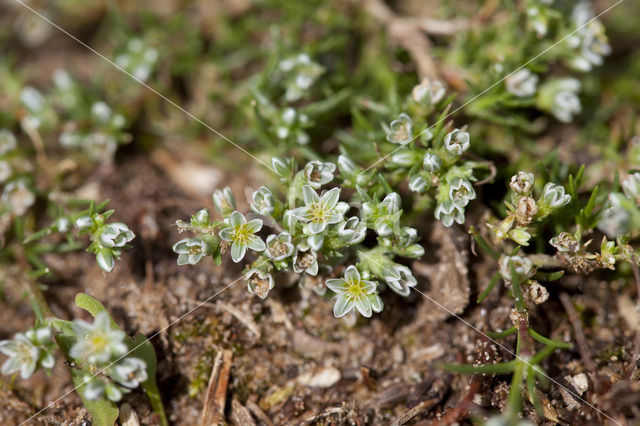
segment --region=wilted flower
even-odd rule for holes
[[[447,134],[444,139],[445,148],[449,154],[459,156],[469,148],[470,140],[469,133],[456,128],[452,131]]]
[[[453,203],[460,207],[464,207],[468,205],[469,201],[476,198],[476,194],[471,184],[467,179],[459,178],[454,178],[451,183],[449,189],[449,197]]]
[[[259,252],[265,250],[266,246],[260,237],[255,235],[262,227],[263,222],[259,219],[255,219],[247,222],[244,216],[239,211],[234,211],[230,217],[229,224],[220,230],[220,237],[224,240],[231,243],[231,256],[233,261],[237,263],[243,258],[248,248]]]
[[[251,209],[255,212],[261,215],[266,216],[271,216],[275,210],[275,199],[270,189],[265,186],[261,186],[258,190],[253,193],[252,198]]]
[[[336,168],[335,164],[330,162],[312,161],[305,165],[303,172],[308,184],[313,188],[317,189],[333,180],[333,173],[335,172]]]
[[[232,213],[236,209],[236,205],[234,195],[229,187],[226,187],[222,190],[215,190],[212,197],[214,205],[219,212],[225,217]]]
[[[272,234],[267,237],[266,242],[267,247],[266,252],[269,258],[275,261],[280,261],[292,255],[294,250],[294,246],[291,242],[292,238],[288,232],[283,232],[277,235]]]
[[[527,225],[531,223],[538,212],[538,207],[534,199],[528,196],[524,196],[519,199],[517,207],[515,212],[516,220],[519,225]]]
[[[134,233],[128,228],[126,224],[115,222],[117,223],[112,223],[105,226],[102,231],[99,238],[102,245],[106,247],[116,247],[120,248],[125,246],[128,242],[132,241],[135,237]]]
[[[323,232],[329,224],[334,224],[340,222],[348,209],[348,205],[343,202],[338,202],[340,194],[340,188],[334,188],[326,192],[320,197],[313,188],[308,185],[304,185],[302,190],[305,206],[294,209],[293,213],[298,220],[305,223],[310,234],[315,234]]]
[[[549,298],[549,294],[548,290],[537,281],[533,280],[531,284],[528,289],[528,295],[531,300],[536,304],[540,304],[545,302]]]
[[[516,96],[521,97],[529,97],[535,94],[538,80],[538,76],[534,74],[528,69],[524,68],[508,76],[505,81],[505,84],[507,91]]]
[[[326,286],[338,295],[333,309],[335,317],[339,318],[356,309],[365,317],[370,317],[373,312],[380,312],[383,308],[383,304],[381,299],[376,292],[377,286],[374,282],[361,279],[360,272],[352,265],[345,270],[344,278],[336,279],[330,279],[326,281]]]
[[[172,248],[174,252],[178,254],[177,265],[183,265],[188,264],[195,265],[201,261],[207,253],[207,244],[200,238],[185,238],[175,243]]]
[[[577,253],[580,248],[580,244],[574,237],[574,236],[567,232],[562,232],[557,236],[552,238],[549,242],[552,246],[556,248],[559,252],[564,253]]]
[[[530,195],[533,189],[534,175],[531,173],[519,171],[516,175],[512,176],[510,183],[510,187],[516,194],[526,196]]]
[[[53,343],[51,330],[47,327],[36,328],[31,329],[25,333],[17,333],[12,340],[6,340],[0,341],[0,352],[8,357],[2,366],[0,371],[6,375],[12,374],[19,371],[22,379],[28,379],[40,366],[46,369],[51,369],[55,363],[55,359],[53,353]]]
[[[397,144],[405,144],[409,142],[413,136],[412,129],[412,121],[410,117],[405,113],[401,113],[396,120],[392,121],[389,126],[383,126],[386,134],[386,139],[390,142]]]
[[[127,347],[124,342],[125,333],[120,330],[112,329],[109,315],[105,312],[101,312],[95,318],[93,324],[78,319],[73,321],[73,329],[78,336],[78,341],[70,348],[69,355],[74,359],[91,363],[107,363],[114,357],[118,357],[127,352]]]
[[[254,294],[262,299],[265,299],[272,288],[274,288],[274,280],[271,274],[262,270],[258,269],[253,269],[248,272],[246,277],[248,285],[248,291],[252,294]]]
[[[441,81],[437,80],[432,81],[426,77],[422,82],[414,87],[412,91],[412,98],[416,103],[433,105],[438,103],[446,95],[446,91]]]

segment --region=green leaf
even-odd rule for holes
[[[144,360],[147,366],[147,372],[148,380],[141,384],[149,399],[153,409],[159,416],[162,426],[168,425],[156,379],[156,374],[157,360],[154,348],[147,338],[143,335],[137,335],[135,341],[126,334],[125,342],[131,350],[131,355]],[[109,314],[106,309],[98,300],[87,294],[83,293],[79,293],[76,297],[75,301],[77,306],[90,312],[94,317],[103,311]],[[109,315],[111,328],[121,330],[113,318]]]
[[[157,358],[152,344],[144,335],[140,334],[135,337],[133,355],[136,357],[144,360],[147,366],[147,372],[148,380],[142,383],[142,385],[148,397],[153,410],[160,416],[160,424],[163,426],[167,426],[168,422],[165,413],[160,393],[156,380]]]

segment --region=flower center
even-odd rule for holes
[[[297,264],[300,269],[306,269],[312,265],[314,260],[314,256],[313,255],[309,253],[305,253],[304,255],[300,256],[297,260]]]
[[[270,247],[269,251],[270,253],[273,257],[277,257],[282,256],[287,254],[287,249],[288,247],[286,243],[282,241],[277,241]]]
[[[325,207],[321,202],[316,202],[311,205],[309,210],[311,215],[311,222],[324,222],[328,219],[329,213]]]
[[[246,225],[242,225],[233,230],[233,240],[239,243],[240,244],[244,244],[248,241],[249,233],[248,228],[247,230]]]
[[[108,342],[105,336],[101,333],[95,333],[90,336],[90,337],[89,341],[91,346],[95,353],[96,352],[102,352],[107,346]]]
[[[354,298],[358,296],[364,296],[364,292],[362,284],[363,283],[359,280],[355,281],[347,282],[347,292],[350,296]]]

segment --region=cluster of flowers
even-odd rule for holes
[[[397,193],[389,193],[381,200],[368,196],[365,190],[358,193],[359,214],[349,215],[352,205],[340,200],[341,188],[322,189],[334,180],[337,167],[332,162],[310,161],[299,171],[291,159],[274,158],[273,166],[288,192],[285,200],[281,200],[265,185],[252,193],[251,210],[259,217],[249,220],[236,209],[235,200],[229,188],[215,192],[213,196],[214,203],[223,220],[211,221],[208,210],[202,210],[193,215],[189,223],[178,221],[179,229],[194,232],[198,236],[180,240],[172,247],[178,255],[178,264],[195,264],[210,254],[218,263],[229,245],[232,260],[240,263],[249,249],[260,254],[245,273],[250,293],[265,299],[275,284],[274,273],[288,271],[311,276],[331,276],[334,270],[344,269],[340,262],[358,252],[359,264],[346,266],[344,278],[327,280],[325,286],[337,294],[334,312],[337,318],[356,310],[366,317],[382,310],[383,304],[377,293],[381,285],[372,280],[377,279],[399,294],[406,296],[416,281],[408,267],[392,261],[395,255],[416,259],[424,254],[424,249],[417,243],[416,229],[400,225],[401,214],[400,197]],[[355,167],[348,158],[341,156],[338,162],[341,177],[346,180],[352,177]],[[366,236],[367,229],[373,229],[378,236],[378,243],[373,249],[360,246]],[[263,240],[258,234],[265,222],[276,231]],[[323,286],[315,290],[323,295],[327,289]]]
[[[568,65],[575,70],[586,72],[591,71],[594,66],[599,66],[603,64],[603,57],[611,53],[611,48],[608,42],[604,27],[600,20],[596,19],[590,2],[585,0],[579,2],[565,15],[561,10],[566,6],[560,2],[556,2],[558,8],[554,7],[553,1],[544,1],[528,0],[526,12],[528,28],[534,32],[538,38],[543,38],[548,34],[551,27],[556,26],[561,28],[560,36],[571,34],[564,42],[564,48],[566,52],[566,60]],[[563,16],[568,16],[564,20]]]
[[[74,224],[79,231],[79,235],[86,234],[90,235],[91,243],[86,250],[96,255],[96,260],[101,269],[107,272],[111,272],[114,267],[114,262],[120,255],[123,249],[127,247],[127,244],[135,238],[134,233],[128,228],[126,224],[117,222],[111,223],[105,223],[113,213],[113,209],[102,213],[96,212],[79,217]]]
[[[50,370],[55,365],[55,358],[53,353],[55,346],[51,329],[46,327],[35,327],[30,329],[24,333],[16,333],[13,339],[0,341],[0,352],[8,357],[2,366],[1,370],[2,374],[9,375],[19,372],[22,379],[27,379],[39,368]]]
[[[478,162],[464,160],[462,156],[470,147],[470,134],[463,129],[452,129],[440,124],[429,128],[425,122],[422,131],[415,131],[414,121],[408,113],[403,112],[388,125],[383,125],[387,141],[395,145],[388,162],[384,164],[395,176],[409,176],[409,189],[418,194],[435,194],[436,203],[434,216],[446,226],[451,226],[454,221],[460,224],[465,222],[465,207],[477,196],[472,184],[475,179],[473,169],[481,166]],[[431,81],[426,79],[414,88],[408,102],[407,110],[414,112],[414,117],[421,117],[426,109],[437,105],[445,96],[445,90],[439,81]]]
[[[535,268],[528,257],[516,255],[509,256],[501,255],[499,262],[499,272],[505,283],[510,284],[514,273],[517,274],[519,280],[521,280],[524,296],[530,301],[536,304],[544,303],[549,297],[549,293],[547,289],[536,280],[531,279],[535,272]]]
[[[567,64],[573,69],[586,72],[591,70],[595,66],[603,65],[603,57],[611,52],[602,23],[594,18],[594,14],[590,4],[585,1],[580,2],[572,9],[568,19],[562,19],[563,14],[553,7],[553,1],[543,2],[534,0],[527,2],[527,23],[529,28],[534,31],[538,38],[546,37],[552,22],[558,21],[552,26],[560,26],[565,30],[556,37],[563,37],[567,34],[572,34],[565,39],[564,47],[565,53],[561,56],[566,58]],[[578,96],[581,89],[580,81],[571,77],[550,79],[538,88],[539,76],[527,68],[523,68],[505,78],[505,86],[508,92],[517,97],[524,98],[531,98],[538,92],[535,102],[537,107],[552,114],[559,121],[567,123],[572,121],[573,117],[581,112],[581,105]]]
[[[550,182],[545,184],[541,195],[537,201],[533,198],[534,174],[520,171],[511,178],[510,187],[512,191],[511,202],[504,201],[508,211],[507,217],[496,225],[489,224],[498,239],[510,239],[522,246],[527,246],[532,236],[530,225],[534,222],[538,222],[570,203],[571,196],[565,193],[564,187]]]
[[[562,122],[568,123],[572,121],[574,116],[580,113],[582,109],[578,95],[581,89],[581,85],[580,81],[574,78],[557,78],[548,80],[538,88],[539,77],[528,69],[524,68],[508,76],[505,80],[505,86],[508,93],[520,98],[531,98],[538,93],[534,100],[537,107],[552,114],[558,120]]]
[[[51,130],[59,120],[64,120],[64,125],[60,130],[58,141],[63,147],[79,149],[85,152],[92,160],[107,163],[111,162],[119,143],[127,141],[129,137],[124,131],[126,120],[123,115],[115,112],[103,101],[97,99],[91,95],[64,70],[56,70],[53,75],[54,88],[46,96],[36,89],[28,86],[24,88],[20,94],[20,99],[23,106],[28,112],[21,122],[22,126],[30,137],[40,137],[36,133],[38,129]]]
[[[639,229],[640,229],[640,172],[636,172],[627,176],[621,183],[623,192],[614,192],[609,195],[606,208],[598,224],[599,229],[612,238],[623,236]]]
[[[251,99],[256,104],[255,112],[267,125],[268,131],[280,141],[285,142],[290,142],[294,145],[307,145],[311,139],[305,130],[312,125],[310,117],[301,109],[297,109],[290,105],[305,97],[318,78],[326,70],[321,65],[315,62],[304,52],[281,60],[277,65],[277,69],[269,75],[268,85],[261,91],[255,90]]]
[[[12,132],[6,129],[0,129],[0,182],[3,186],[2,192],[0,196],[0,233],[4,232],[10,224],[12,217],[23,215],[35,201],[35,196],[28,186],[28,181],[25,180],[26,172],[29,171],[29,165],[22,161],[18,155],[16,139]]]
[[[119,401],[123,394],[137,387],[148,378],[146,363],[142,359],[126,356],[128,348],[124,341],[126,335],[123,331],[111,328],[109,316],[105,311],[96,316],[93,324],[80,320],[74,320],[71,324],[71,329],[75,335],[75,342],[69,350],[69,356],[75,367],[84,370],[82,393],[87,400],[97,400],[105,396],[112,401]],[[0,340],[0,352],[8,357],[1,369],[2,373],[7,375],[19,372],[22,379],[27,379],[39,368],[50,370],[55,364],[54,351],[56,347],[52,330],[49,326],[34,327],[25,333],[17,333],[12,340]],[[97,370],[102,372],[96,375]]]
[[[86,372],[82,379],[84,386],[82,390],[84,397],[89,400],[97,400],[105,396],[112,401],[119,401],[123,394],[137,387],[148,379],[147,367],[145,361],[137,357],[126,356],[129,350],[125,342],[125,332],[111,327],[111,319],[105,311],[95,317],[93,324],[80,320],[73,320],[73,330],[77,336],[77,342],[70,348],[69,355]],[[102,371],[96,376],[95,371]]]
[[[126,44],[126,49],[115,58],[115,63],[138,80],[144,82],[151,76],[159,56],[158,51],[154,48],[146,45],[141,39],[133,38]]]
[[[301,53],[295,56],[286,58],[280,61],[278,65],[278,70],[280,74],[276,77],[281,80],[281,83],[285,89],[284,99],[288,102],[293,102],[301,99],[315,82],[319,76],[323,74],[325,70],[321,65],[315,62],[305,53]]]

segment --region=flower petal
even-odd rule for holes
[[[339,318],[345,315],[352,310],[354,306],[352,300],[348,297],[344,295],[339,295],[336,300],[333,311],[336,318]]]
[[[232,227],[232,228],[236,228],[246,223],[246,219],[245,218],[240,212],[236,211],[235,211],[231,214],[230,219],[230,223]]]
[[[335,207],[339,200],[340,193],[340,189],[336,187],[337,188],[333,188],[325,193],[321,198],[322,203],[326,205],[329,209],[333,209]]]
[[[248,247],[253,250],[258,252],[263,251],[266,249],[266,245],[260,237],[254,235],[250,235],[248,239],[247,244]]]
[[[306,206],[309,206],[315,202],[319,201],[321,199],[320,198],[316,192],[312,187],[308,185],[304,185],[302,189],[303,197],[304,202]]]
[[[379,295],[374,293],[367,296],[370,302],[372,310],[377,313],[381,312],[383,310],[384,306],[382,300],[379,296]]]
[[[345,271],[344,275],[345,279],[346,282],[351,283],[359,282],[361,279],[360,273],[354,265],[350,265]]]
[[[254,233],[259,232],[262,227],[264,222],[260,219],[253,219],[246,224],[246,228],[249,232]]]
[[[326,286],[331,290],[336,293],[340,293],[346,290],[347,286],[347,284],[344,279],[338,278],[340,279],[328,279],[325,283]]]
[[[363,295],[358,295],[355,299],[355,306],[358,311],[365,317],[371,317],[372,313],[372,307],[369,298]]]
[[[244,256],[246,252],[247,246],[246,244],[239,244],[238,242],[234,241],[231,246],[231,254],[232,260],[236,263],[238,263]]]

